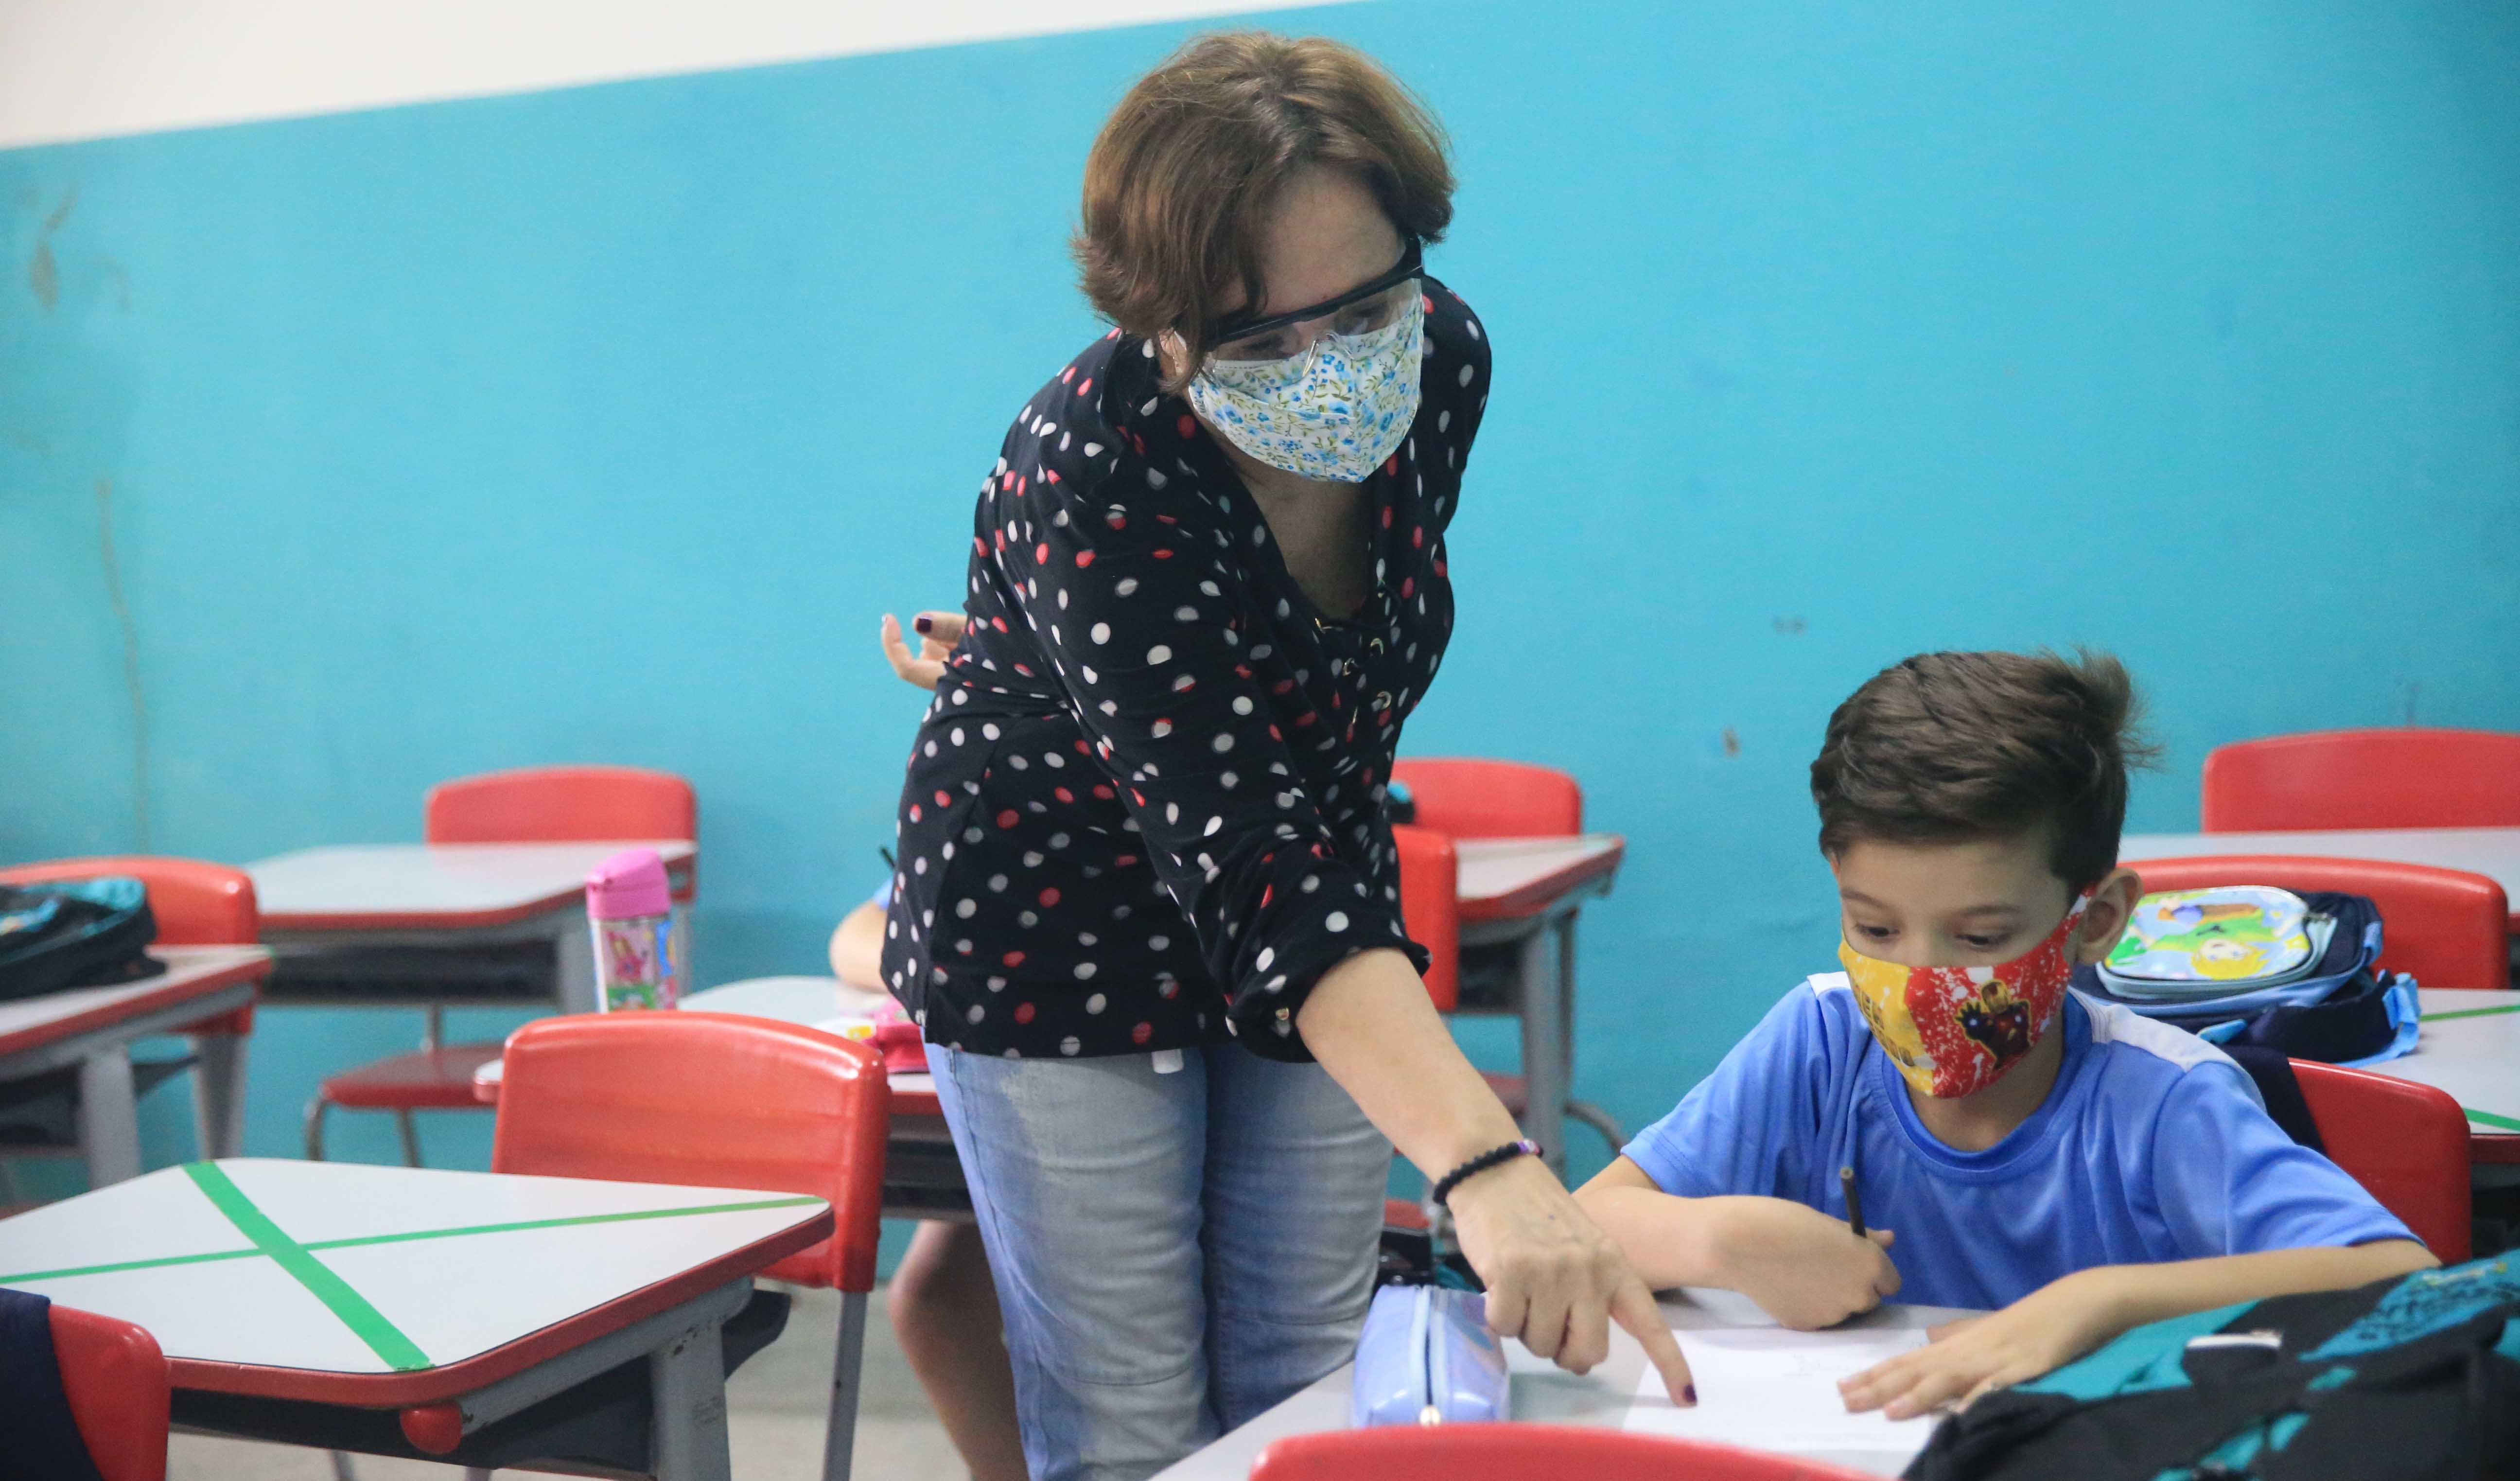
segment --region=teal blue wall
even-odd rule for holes
[[[1584,928],[1581,1085],[1635,1123],[1667,1106],[1797,974],[1828,964],[1833,925],[1801,777],[1830,704],[1881,664],[1924,647],[2094,643],[2120,651],[2148,686],[2168,764],[2137,791],[2140,827],[2191,826],[2199,759],[2217,741],[2294,728],[2414,721],[2520,729],[2520,12],[2505,4],[1515,6],[1389,0],[1281,18],[1363,43],[1430,95],[1460,143],[1460,230],[1435,260],[1493,327],[1499,382],[1454,540],[1461,632],[1410,747],[1523,756],[1575,770],[1632,864]],[[599,758],[685,772],[703,797],[702,976],[811,969],[829,922],[871,882],[917,700],[876,658],[876,619],[957,594],[971,494],[1023,397],[1094,330],[1062,255],[1085,146],[1119,91],[1185,32],[1159,26],[0,153],[0,859],[137,844],[133,703],[105,572],[98,485],[106,481],[147,715],[149,844],[232,861],[317,843],[416,838],[422,789],[442,776],[521,763]],[[269,1011],[254,1046],[251,1148],[285,1154],[317,1074],[410,1040],[407,1014]],[[184,1154],[190,1119],[166,1094],[149,1111],[153,1157]],[[440,1161],[482,1159],[475,1119],[430,1132]],[[393,1154],[373,1117],[338,1138],[346,1156]]]

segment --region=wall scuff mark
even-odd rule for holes
[[[77,200],[78,188],[74,185],[66,190],[61,202],[38,232],[35,248],[28,264],[27,274],[31,291],[42,307],[48,311],[56,306],[59,298],[59,270],[51,248],[51,239],[67,221]]]
[[[101,477],[96,482],[102,561],[109,603],[120,631],[123,652],[123,669],[133,719],[135,851],[147,854],[151,849],[149,727],[140,672],[136,629],[124,592],[113,538],[112,480]]]

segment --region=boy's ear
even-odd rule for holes
[[[2097,965],[2103,961],[2122,935],[2143,891],[2139,876],[2131,870],[2119,867],[2103,877],[2093,889],[2085,914],[2074,955],[2078,965]]]

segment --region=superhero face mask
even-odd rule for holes
[[[2089,897],[2077,898],[2057,926],[2027,954],[1994,966],[1911,967],[1864,956],[1842,941],[1839,954],[1862,1010],[1875,1038],[1915,1091],[1939,1098],[1957,1098],[1988,1087],[2027,1055],[2053,1022],[2062,1006],[2072,965],[2065,946],[2084,916]]]

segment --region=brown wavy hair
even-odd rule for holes
[[[2051,652],[1946,651],[1912,656],[1871,677],[1833,712],[1809,783],[1822,819],[1820,846],[1832,859],[1858,838],[1906,843],[1946,843],[2015,835],[2048,826],[2053,872],[2077,893],[2095,883],[2115,866],[2127,801],[2129,765],[2147,765],[2155,752],[2135,732],[2138,704],[2131,677],[2116,657],[2092,651],[2068,659]]]
[[[1249,312],[1266,312],[1260,247],[1267,215],[1288,179],[1311,166],[1350,169],[1369,188],[1399,233],[1432,244],[1449,226],[1454,183],[1442,126],[1424,104],[1372,59],[1340,42],[1240,30],[1195,38],[1134,85],[1100,131],[1087,160],[1080,224],[1071,241],[1084,292],[1099,313],[1126,333],[1151,339],[1171,331],[1187,348],[1176,377],[1184,383],[1210,350],[1206,332],[1237,286]]]

